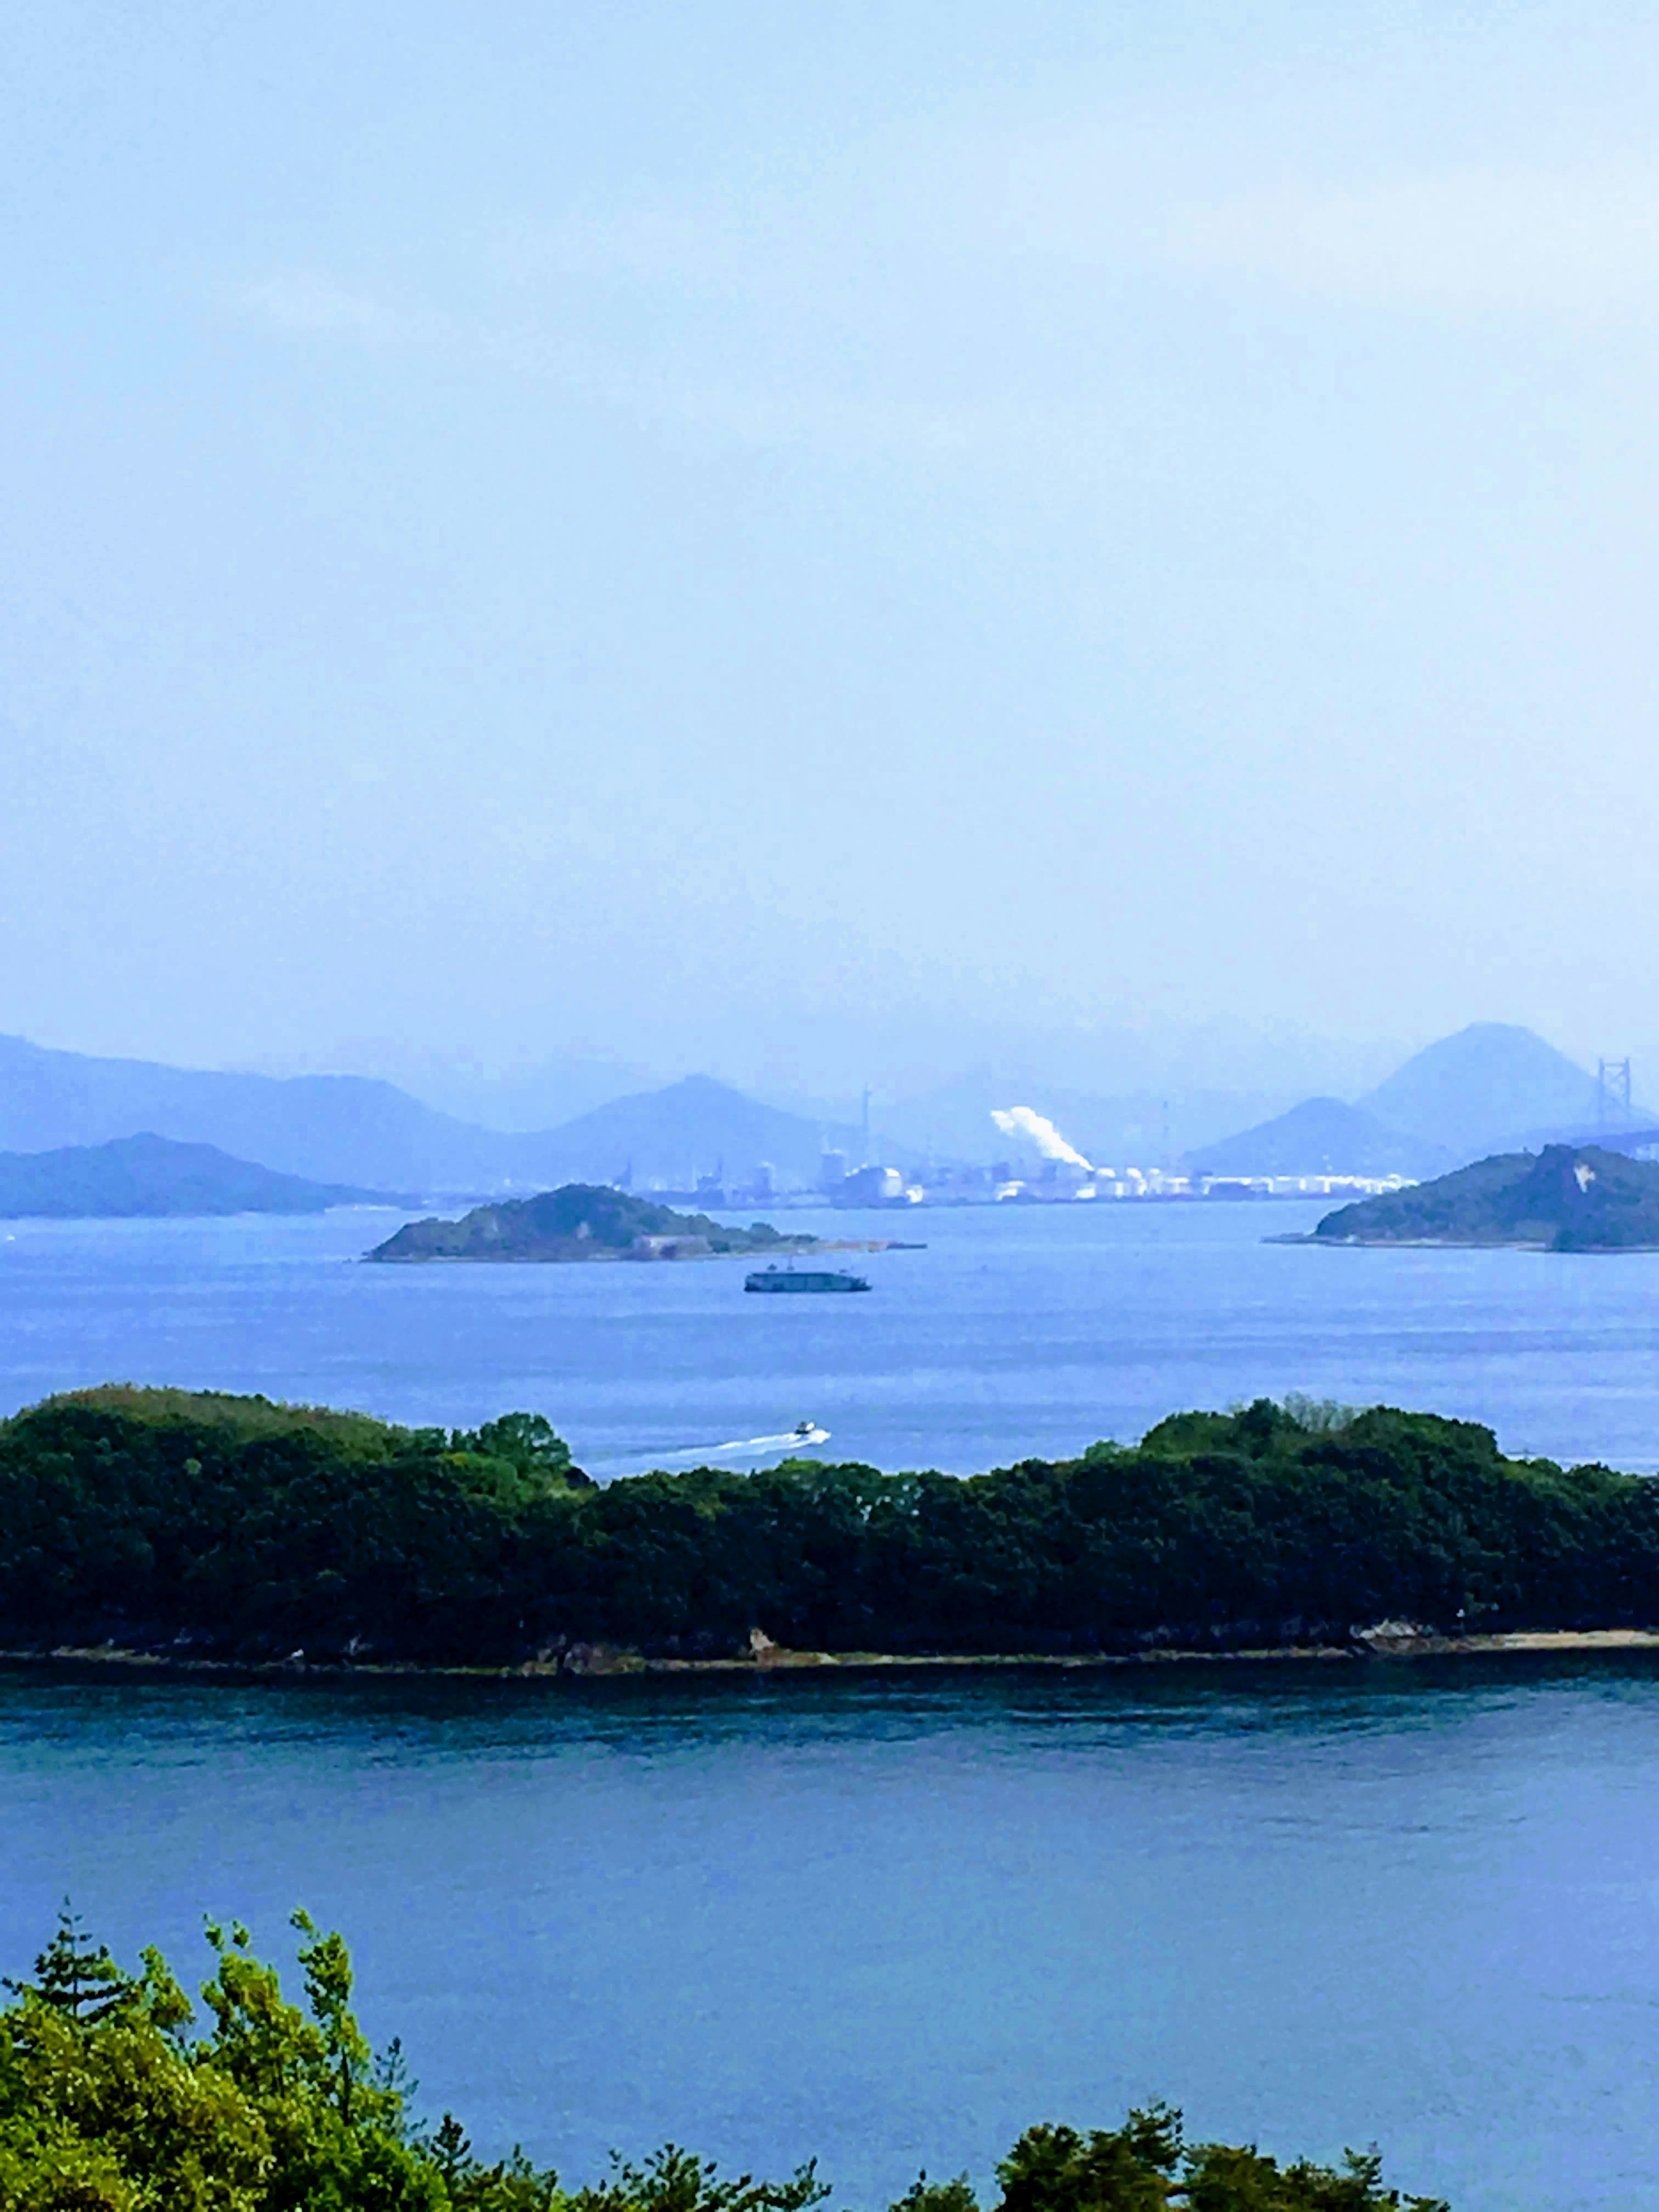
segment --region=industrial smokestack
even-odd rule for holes
[[[1094,1172],[1091,1163],[1063,1138],[1051,1121],[1024,1105],[1006,1109],[991,1109],[991,1119],[1004,1135],[1021,1137],[1036,1146],[1043,1158],[1078,1167],[1086,1172]]]

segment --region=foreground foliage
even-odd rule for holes
[[[1342,1638],[1353,1626],[1396,1615],[1449,1628],[1603,1625],[1659,1620],[1659,1486],[1605,1469],[1505,1459],[1483,1426],[1378,1407],[1358,1414],[1262,1401],[1240,1413],[1176,1415],[1133,1448],[1101,1443],[1069,1462],[1027,1462],[967,1480],[797,1460],[753,1475],[708,1468],[592,1486],[542,1416],[514,1413],[473,1431],[399,1429],[367,1418],[237,1398],[113,1388],[52,1399],[0,1425],[0,1636],[9,1644],[100,1643],[244,1657],[510,1662],[605,1638],[664,1655],[710,1656],[742,1648],[756,1626],[781,1645],[830,1650],[1089,1652],[1158,1644],[1220,1647]]]
[[[352,2008],[353,1974],[345,1944],[296,1912],[306,2002],[292,2004],[240,1926],[208,1928],[215,1968],[200,1993],[211,2027],[195,2035],[193,2008],[164,1958],[150,1948],[135,1976],[87,1941],[67,1911],[30,1984],[8,1983],[15,2001],[0,2014],[0,2202],[11,2212],[810,2212],[830,2193],[809,2163],[782,2183],[720,2179],[714,2164],[671,2145],[638,2166],[617,2159],[603,2182],[569,2191],[519,2153],[492,2164],[477,2158],[453,2115],[429,2130],[412,2123],[398,2047],[374,2060]],[[1158,2106],[1109,2134],[1046,2126],[1028,2130],[998,2170],[1000,2212],[1149,2212],[1177,2205],[1195,2212],[1386,2212],[1403,2201],[1383,2185],[1376,2157],[1350,2154],[1340,2172],[1302,2162],[1283,2168],[1253,2148],[1184,2145],[1179,2113]],[[966,2179],[931,2185],[923,2175],[892,2212],[978,2212]],[[1411,2198],[1406,2212],[1447,2212],[1437,2200]]]

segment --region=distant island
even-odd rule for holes
[[[801,1253],[825,1249],[811,1236],[783,1234],[760,1220],[745,1230],[722,1225],[703,1213],[686,1214],[610,1187],[573,1182],[526,1199],[483,1204],[456,1220],[432,1217],[409,1224],[364,1255],[369,1261],[404,1263],[435,1261],[562,1262],[687,1260],[757,1253]]]
[[[366,1188],[320,1182],[274,1170],[232,1156],[210,1145],[178,1142],[145,1133],[95,1146],[71,1146],[36,1153],[0,1152],[0,1218],[108,1218],[219,1216],[243,1213],[309,1214],[343,1205],[399,1203],[397,1194]]]
[[[1592,1146],[1549,1145],[1540,1152],[1497,1155],[1424,1183],[1354,1203],[1324,1216],[1307,1242],[1329,1244],[1510,1246],[1561,1252],[1608,1252],[1659,1249],[1659,1167]]]

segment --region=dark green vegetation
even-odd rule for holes
[[[67,1910],[30,1983],[8,1983],[15,2001],[0,2014],[0,2202],[11,2212],[810,2212],[831,2193],[809,2162],[783,2183],[720,2179],[714,2164],[671,2145],[637,2166],[617,2159],[599,2184],[568,2190],[518,2152],[493,2164],[478,2158],[453,2116],[423,2128],[409,2113],[412,2088],[397,2043],[376,2058],[353,2011],[354,1975],[345,1944],[296,1912],[305,2004],[285,1998],[277,1972],[253,1954],[246,1929],[208,1927],[213,1971],[199,1993],[210,2025],[198,2035],[195,2010],[167,1960],[152,1948],[135,1976],[84,1939]],[[1376,2156],[1349,2154],[1340,2172],[1301,2161],[1285,2168],[1252,2148],[1184,2144],[1180,2113],[1158,2106],[1108,2133],[1044,2125],[1027,2130],[997,2170],[1003,2212],[1401,2212],[1401,2197],[1383,2187]],[[933,2185],[922,2175],[891,2212],[978,2212],[967,2179]],[[1439,2200],[1409,2198],[1402,2212],[1448,2212]]]
[[[108,1218],[221,1215],[245,1212],[314,1213],[342,1204],[394,1202],[384,1191],[316,1182],[235,1158],[210,1145],[175,1142],[149,1133],[95,1145],[34,1153],[0,1153],[0,1217]]]
[[[1314,1233],[1320,1241],[1397,1243],[1429,1241],[1455,1244],[1535,1246],[1564,1252],[1610,1251],[1659,1247],[1659,1167],[1595,1147],[1553,1145],[1536,1156],[1525,1152],[1497,1156],[1428,1182],[1350,1205],[1323,1218]]]
[[[1070,1462],[1028,1462],[966,1480],[799,1460],[750,1475],[709,1468],[591,1486],[541,1417],[516,1414],[474,1431],[417,1431],[264,1401],[112,1388],[52,1399],[0,1425],[0,1643],[13,1649],[93,1645],[257,1660],[588,1665],[593,1644],[622,1644],[659,1658],[719,1658],[747,1650],[753,1628],[785,1647],[842,1652],[1062,1654],[1344,1642],[1354,1626],[1397,1616],[1444,1628],[1563,1627],[1659,1622],[1659,1485],[1606,1470],[1504,1459],[1482,1426],[1379,1408],[1352,1415],[1261,1401],[1243,1412],[1172,1416],[1133,1448],[1101,1443]]]
[[[657,1260],[761,1252],[802,1251],[815,1249],[814,1238],[785,1236],[759,1221],[745,1231],[722,1226],[706,1215],[681,1213],[607,1186],[572,1183],[531,1198],[480,1206],[456,1221],[432,1218],[408,1224],[366,1255],[370,1261],[402,1262],[438,1260],[516,1261],[575,1261],[623,1259]]]

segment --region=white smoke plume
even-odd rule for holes
[[[1091,1172],[1091,1164],[1063,1138],[1051,1121],[1024,1105],[1006,1109],[992,1109],[991,1119],[1005,1135],[1020,1137],[1033,1144],[1045,1158],[1068,1164]]]

